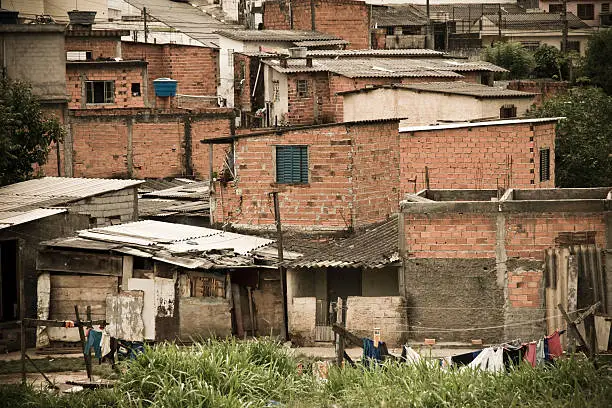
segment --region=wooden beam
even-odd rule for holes
[[[107,275],[114,276],[122,276],[123,272],[122,257],[107,254],[85,253],[72,251],[46,250],[39,252],[36,263],[36,269],[40,271],[50,271],[69,272],[81,274]]]
[[[589,355],[591,356],[592,354],[589,346],[578,330],[574,321],[572,321],[566,312],[562,304],[558,304],[558,308],[562,314],[568,325],[568,329],[572,330],[575,337],[579,341],[582,346],[586,348]]]
[[[30,327],[44,326],[51,327],[65,327],[65,322],[60,320],[46,320],[25,318],[24,321],[25,326]],[[105,320],[104,319],[100,320],[85,321],[75,322],[75,327],[78,327],[80,325],[84,327],[88,327],[90,326],[107,324]]]
[[[80,320],[79,313],[77,304],[74,307],[76,317],[76,321],[79,332],[80,339],[82,344],[82,349],[84,356],[87,374],[89,380],[92,381],[92,371],[90,361],[91,363],[91,357],[90,353],[85,350],[86,346],[86,342],[85,335],[82,322]]]
[[[353,344],[360,347],[363,347],[363,338],[361,338],[355,335],[337,324],[332,324],[332,328],[333,332],[338,334],[342,336],[349,344]]]

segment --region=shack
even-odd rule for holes
[[[89,306],[92,319],[105,319],[110,324],[122,324],[126,321],[144,324],[142,341],[178,340],[184,341],[213,336],[279,334],[282,323],[281,291],[279,276],[275,261],[274,251],[261,251],[255,256],[254,250],[268,246],[274,242],[268,239],[207,228],[149,220],[120,225],[79,231],[76,237],[60,238],[42,243],[37,259],[38,281],[38,319],[71,320],[75,319],[74,304],[84,311]],[[77,328],[39,328],[37,342],[39,347],[80,341]],[[130,295],[136,294],[143,297],[143,304],[135,312],[141,316],[121,315],[116,308],[123,294]]]

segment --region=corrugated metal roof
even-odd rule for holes
[[[187,179],[178,178],[174,178],[169,180],[165,179],[146,179],[143,184],[139,185],[139,193],[149,193],[154,191],[163,190],[184,185],[190,183],[194,183],[195,181]]]
[[[41,208],[28,211],[6,211],[0,212],[0,229],[8,228],[17,225],[33,221],[39,219],[66,212],[67,210],[62,208],[46,209]]]
[[[214,32],[221,36],[239,41],[250,42],[286,42],[307,41],[315,41],[319,40],[323,41],[330,40],[343,40],[339,37],[334,35],[313,31],[287,30],[250,30],[239,29],[235,30],[219,30]]]
[[[193,182],[161,190],[154,191],[144,194],[143,197],[171,198],[190,199],[207,199],[208,201],[210,182],[208,181],[204,181],[200,182]]]
[[[431,92],[452,94],[470,96],[481,98],[497,98],[520,97],[531,98],[538,94],[488,86],[482,84],[468,83],[461,81],[455,82],[438,82],[411,84],[398,84],[393,87],[417,91]]]
[[[558,13],[526,13],[502,14],[501,21],[501,25],[502,29],[531,30],[539,31],[544,30],[561,30],[563,25],[562,16]],[[586,29],[590,28],[587,24],[578,17],[570,12],[567,12],[567,17],[569,29]],[[499,14],[487,14],[482,16],[497,26],[499,26]]]
[[[288,263],[288,266],[295,268],[310,268],[333,267],[339,268],[350,267],[380,268],[398,261],[399,257],[398,245],[399,241],[397,217],[391,217],[388,221],[345,240],[330,242],[328,246],[316,252]]]
[[[442,57],[447,54],[443,53],[445,52],[428,49],[365,49],[361,50],[313,50],[307,51],[307,56],[312,57],[333,57],[337,56],[342,57],[350,57],[373,56],[380,57],[387,56],[391,57],[398,56],[438,56]]]
[[[565,117],[553,117],[549,118],[531,118],[519,119],[497,120],[493,121],[471,122],[455,123],[440,125],[412,126],[398,128],[400,133],[407,132],[424,131],[433,130],[450,129],[470,127],[495,126],[502,125],[522,124],[527,123],[534,123],[557,122],[560,120],[565,119]]]
[[[292,44],[299,47],[318,47],[325,46],[346,45],[350,43],[345,40],[305,40],[303,41],[296,41]]]
[[[372,25],[380,27],[407,26],[422,26],[427,24],[427,16],[421,9],[414,5],[411,4],[407,5],[400,5],[377,7],[372,7]]]
[[[74,201],[97,195],[120,190],[142,184],[143,180],[129,180],[86,178],[44,177],[0,187],[0,211],[21,208],[27,206],[50,206]]]

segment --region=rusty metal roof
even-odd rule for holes
[[[381,268],[399,261],[399,253],[398,244],[399,240],[398,229],[398,220],[396,216],[383,223],[375,226],[344,240],[333,241],[316,253],[312,253],[289,263],[288,266],[294,268],[317,268],[330,267],[343,268],[350,267]]]
[[[309,41],[343,40],[339,37],[334,35],[313,31],[287,30],[250,30],[237,29],[233,30],[221,30],[215,31],[215,34],[238,41],[251,42],[286,42]]]

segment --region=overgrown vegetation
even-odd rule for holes
[[[605,29],[592,34],[588,42],[588,47],[586,53],[584,68],[585,74],[589,79],[591,84],[601,87],[608,95],[612,95],[612,29]]]
[[[608,186],[612,180],[612,121],[612,96],[608,96],[600,88],[585,87],[572,89],[566,94],[559,95],[547,101],[532,114],[537,117],[567,117],[558,123],[556,130],[555,155],[555,179],[557,187],[585,187]]]
[[[490,47],[483,49],[481,57],[485,60],[508,70],[509,72],[497,76],[497,79],[519,79],[529,77],[536,66],[533,54],[519,43],[515,42],[499,42]]]
[[[49,151],[50,143],[62,140],[64,133],[63,129],[57,119],[49,119],[44,117],[38,100],[32,93],[30,87],[25,83],[4,78],[0,78],[0,186],[25,180],[31,177],[34,171],[33,164],[42,165],[46,163]]]
[[[11,386],[0,387],[0,401],[10,407],[182,407],[263,407],[267,406],[310,407],[607,407],[612,397],[612,378],[608,367],[596,368],[586,360],[560,360],[556,367],[536,368],[522,366],[502,375],[466,370],[447,371],[422,365],[412,366],[396,363],[389,363],[370,369],[346,367],[342,369],[331,367],[328,381],[316,380],[309,369],[299,372],[297,360],[278,344],[270,341],[239,342],[229,341],[210,341],[184,348],[171,345],[162,345],[151,349],[127,366],[115,389],[85,392],[77,394],[59,395]]]

